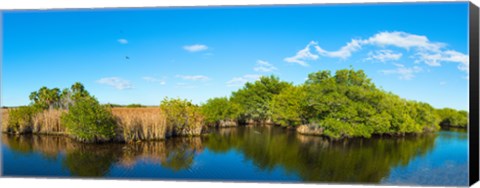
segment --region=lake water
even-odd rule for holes
[[[388,138],[354,139],[332,142],[319,137],[298,135],[294,132],[277,127],[240,127],[234,128],[212,129],[209,135],[191,138],[175,138],[164,141],[144,142],[125,144],[107,144],[97,145],[77,143],[65,137],[55,136],[14,136],[2,134],[3,176],[38,177],[56,177],[130,179],[148,179],[218,181],[291,182],[387,184],[402,185],[441,185],[466,186],[468,182],[468,133],[464,131],[441,131],[437,133],[397,138]]]

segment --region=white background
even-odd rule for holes
[[[299,4],[322,3],[354,3],[377,2],[415,2],[415,0],[406,0],[400,1],[396,0],[240,0],[180,0],[176,1],[170,0],[99,0],[0,0],[0,10],[11,9],[39,9],[62,8],[91,8],[114,7],[138,7],[179,6],[212,5],[248,5],[271,4]],[[254,188],[263,188],[268,186],[270,188],[302,188],[325,187],[337,188],[354,187],[385,187],[383,186],[351,185],[315,184],[281,184],[259,183],[243,183],[201,182],[184,182],[162,181],[142,181],[120,180],[79,180],[61,179],[1,178],[0,183],[1,187],[13,187],[17,188],[26,187],[47,187],[52,188],[56,187],[69,188],[111,187],[118,188],[127,188],[139,187],[143,188],[156,187],[168,187],[215,188],[227,187],[230,188],[241,188],[245,187]],[[480,5],[480,0],[472,0],[476,5]],[[474,187],[480,187],[480,183],[476,183]],[[435,0],[437,2],[446,0]]]

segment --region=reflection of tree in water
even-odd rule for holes
[[[30,154],[36,152],[47,158],[55,159],[63,153],[65,154],[62,164],[65,168],[69,170],[72,176],[89,177],[100,177],[106,175],[114,164],[118,164],[124,167],[132,167],[140,160],[147,160],[150,162],[160,164],[164,167],[177,171],[190,168],[193,163],[195,155],[203,150],[200,137],[186,138],[177,138],[165,141],[149,142],[143,142],[131,144],[83,144],[62,136],[14,136],[4,135],[1,142],[4,143],[13,151],[23,154]]]
[[[80,146],[71,151],[68,151],[62,164],[69,170],[71,174],[75,176],[88,177],[101,177],[108,173],[112,164],[113,164],[119,160],[119,153],[121,153],[120,147],[116,146],[109,146],[105,145],[101,146],[95,145],[80,145]]]
[[[6,143],[6,146],[10,148],[13,152],[17,152],[23,154],[31,154],[35,152],[40,153],[42,157],[48,160],[56,160],[59,156],[59,151],[64,151],[67,146],[70,142],[62,136],[48,136],[26,135],[15,135],[3,134],[2,137],[2,143]]]
[[[204,144],[211,150],[218,152],[223,152],[227,151],[226,146],[221,143],[232,146],[229,148],[237,148],[242,151],[247,158],[252,160],[257,167],[263,170],[271,171],[276,167],[282,166],[290,174],[297,174],[305,181],[338,182],[365,182],[378,183],[383,178],[387,176],[392,168],[399,165],[407,165],[410,160],[419,155],[423,155],[433,148],[435,135],[408,136],[401,138],[387,138],[355,139],[333,142],[327,140],[320,137],[308,136],[299,135],[292,131],[286,133],[279,128],[263,127],[253,127],[249,128],[238,128],[236,136],[225,136],[221,129],[219,135],[210,135]]]
[[[241,144],[242,140],[238,138],[238,136],[244,134],[245,129],[242,129],[234,127],[232,128],[222,128],[216,129],[214,134],[210,134],[207,136],[202,138],[203,144],[213,152],[219,153],[223,153],[235,148],[238,148]]]
[[[194,162],[196,153],[201,152],[205,146],[212,152],[222,153],[233,149],[240,151],[260,169],[264,171],[271,171],[278,167],[284,168],[287,173],[297,175],[304,181],[377,183],[389,175],[391,169],[400,165],[406,165],[415,157],[428,153],[434,146],[436,134],[390,138],[352,139],[332,142],[320,137],[299,135],[292,131],[286,131],[276,127],[240,127],[215,130],[212,134],[204,137],[182,138],[175,138],[164,141],[123,144],[87,145],[72,141],[67,137],[45,136],[4,136],[1,141],[14,151],[24,153],[39,152],[46,156],[57,156],[61,153],[65,153],[62,164],[75,176],[82,176],[97,177],[107,175],[112,165],[117,164],[123,167],[133,167],[138,161],[147,160],[175,171],[190,169]]]
[[[200,138],[176,138],[166,142],[166,158],[161,162],[162,166],[171,169],[175,171],[181,171],[179,170],[189,169],[192,165],[194,161],[195,154],[202,151],[201,140]]]

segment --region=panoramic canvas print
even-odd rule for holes
[[[1,83],[2,114],[1,129],[2,176],[13,177],[72,178],[257,182],[464,186],[468,185],[468,123],[469,105],[468,2],[452,2],[448,3],[413,3],[379,4],[240,6],[34,10],[2,11],[3,49]]]

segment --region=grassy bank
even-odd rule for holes
[[[192,136],[197,135],[192,133],[191,135],[184,134],[180,134],[181,131],[172,124],[168,124],[166,114],[158,107],[144,107],[138,108],[116,107],[110,109],[115,119],[115,136],[112,141],[119,142],[127,142],[153,140],[160,140],[175,136]],[[69,133],[65,125],[62,125],[61,116],[66,111],[57,109],[52,109],[39,112],[33,115],[30,121],[22,123],[22,130],[14,134],[37,134],[60,135],[64,135],[69,136]],[[2,109],[2,132],[8,133],[6,132],[14,133],[9,128],[8,124],[9,120],[9,111],[16,109]],[[201,129],[201,123],[197,123],[192,125],[194,129]]]

